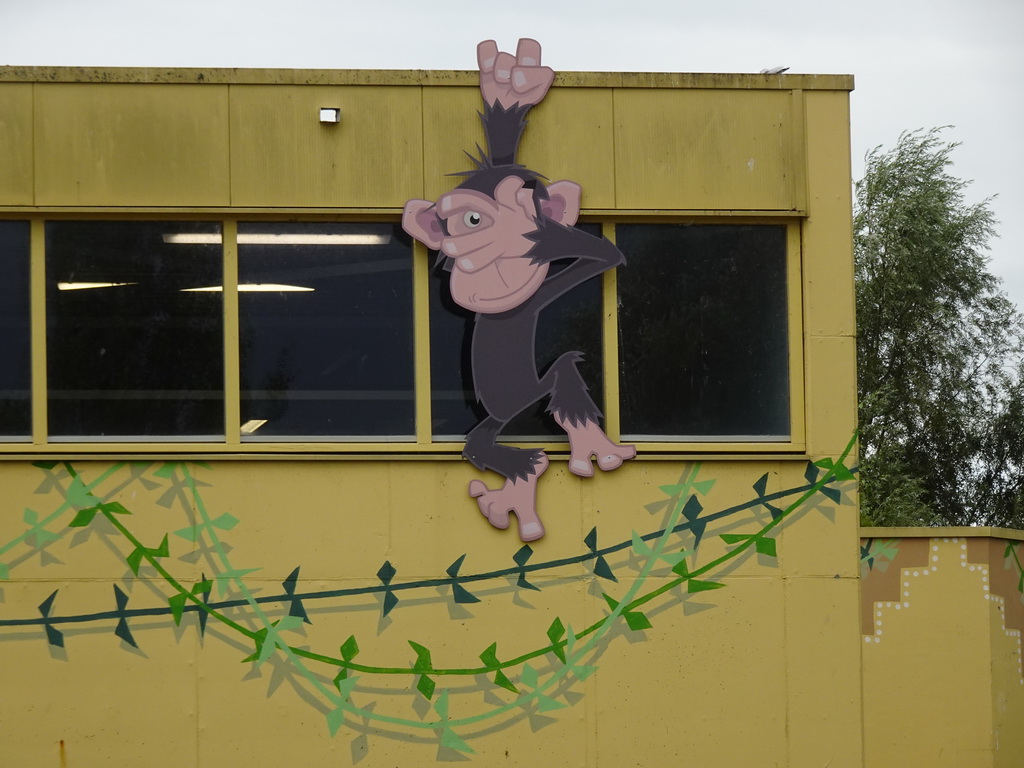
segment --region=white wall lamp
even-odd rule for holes
[[[321,123],[332,124],[340,123],[340,108],[332,107],[321,107],[319,110],[319,120]]]

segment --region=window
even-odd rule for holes
[[[627,266],[618,276],[621,431],[626,441],[667,440],[688,442],[751,441],[778,442],[790,439],[786,227],[781,225],[725,225],[619,224],[616,229],[618,245],[627,257]]]
[[[481,416],[472,387],[468,335],[474,317],[450,301],[444,265],[411,241],[396,222],[287,221],[55,220],[0,221],[0,258],[6,270],[0,309],[0,449],[12,453],[28,440],[61,452],[74,443],[88,451],[113,452],[119,443],[149,444],[153,450],[274,452],[283,450],[455,452]],[[582,373],[613,437],[659,451],[792,451],[802,449],[802,355],[799,301],[799,224],[722,221],[687,224],[634,221],[580,224],[590,232],[616,239],[628,266],[580,285],[541,312],[535,350],[539,372],[566,350],[583,351]],[[505,427],[502,440],[559,443],[566,437],[546,413],[544,400]],[[45,306],[30,314],[30,252],[44,257]]]
[[[206,440],[224,436],[224,392],[222,274],[220,227],[215,224],[181,222],[61,221],[46,223],[48,430],[53,440]]]
[[[24,221],[0,221],[0,263],[5,278],[0,282],[0,441],[26,441],[31,436],[29,274],[29,223]]]
[[[397,224],[283,223],[241,223],[238,228],[238,259],[241,389],[241,430],[243,441],[286,439],[413,440],[415,433],[413,343],[413,269],[411,241]]]

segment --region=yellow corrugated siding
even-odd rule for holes
[[[407,198],[422,187],[422,158],[420,89],[373,86],[275,86],[243,85],[231,87],[231,204],[237,206],[340,207],[401,207]],[[319,123],[319,107],[340,107],[342,121],[336,125]]]
[[[653,209],[798,210],[796,168],[792,135],[794,124],[792,97],[788,91],[746,91],[617,89],[614,94],[615,132],[616,207],[627,209]]]
[[[0,170],[0,205],[29,205],[33,204],[32,121],[32,84],[0,84]]]
[[[228,184],[228,107],[226,86],[170,85],[39,84],[35,86],[35,132],[36,204],[44,206],[224,206],[230,203]]]

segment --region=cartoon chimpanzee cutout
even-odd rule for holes
[[[625,261],[613,243],[574,228],[580,210],[581,186],[567,180],[544,184],[540,175],[515,162],[527,112],[545,97],[555,73],[541,64],[541,44],[531,39],[520,39],[516,55],[498,51],[495,41],[486,41],[477,46],[487,152],[474,159],[476,169],[460,174],[465,180],[437,201],[411,200],[404,206],[403,227],[410,235],[446,256],[451,269],[450,290],[454,302],[476,313],[471,340],[471,367],[476,396],[488,414],[469,434],[463,454],[477,469],[496,471],[507,479],[502,488],[490,490],[481,480],[472,480],[468,489],[484,515],[495,528],[508,528],[510,511],[517,515],[520,539],[531,542],[545,534],[536,509],[536,482],[550,462],[540,449],[519,449],[494,442],[507,422],[547,395],[547,410],[568,435],[570,446],[569,471],[583,477],[593,476],[592,456],[601,470],[612,470],[636,455],[635,447],[612,442],[599,426],[600,413],[578,371],[579,351],[562,354],[542,376],[538,375],[534,354],[536,327],[541,309],[575,286]],[[568,260],[565,268],[549,276],[549,265],[555,260]]]

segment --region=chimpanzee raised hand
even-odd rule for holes
[[[403,228],[413,237],[450,259],[452,299],[476,314],[471,345],[473,379],[476,395],[488,414],[469,434],[463,454],[476,468],[494,470],[507,479],[500,489],[489,489],[481,480],[472,480],[468,490],[491,525],[507,529],[510,511],[517,515],[520,539],[531,542],[545,534],[536,509],[537,480],[550,464],[544,452],[496,444],[497,435],[512,418],[545,396],[549,397],[547,410],[570,437],[569,471],[584,477],[593,476],[592,456],[602,470],[612,470],[636,455],[635,447],[612,442],[598,425],[601,415],[577,369],[580,352],[565,352],[539,377],[534,356],[537,319],[541,309],[570,289],[625,261],[613,243],[573,228],[580,211],[581,187],[567,180],[545,185],[538,174],[515,162],[527,112],[545,97],[555,73],[541,64],[541,44],[521,38],[515,56],[499,51],[494,40],[481,43],[477,49],[484,109],[482,117],[488,150],[464,176],[463,182],[436,202],[411,199],[404,208]],[[549,263],[560,259],[570,262],[564,269],[549,277]]]

